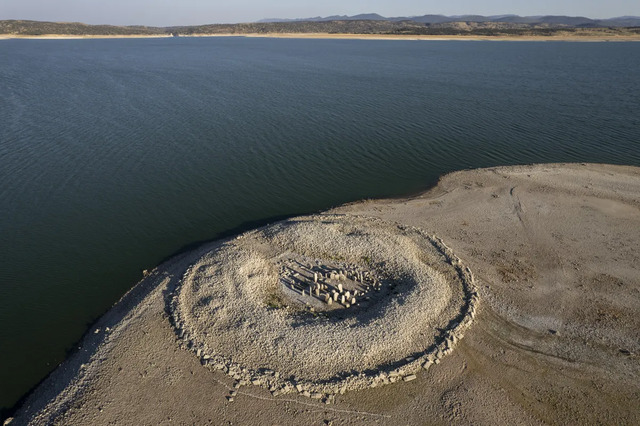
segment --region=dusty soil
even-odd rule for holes
[[[296,393],[274,396],[266,388],[249,384],[235,388],[237,381],[222,372],[206,368],[192,350],[183,347],[169,316],[170,299],[186,271],[212,248],[208,245],[162,264],[132,290],[87,333],[78,350],[27,399],[11,424],[453,424],[640,424],[640,168],[586,164],[559,164],[471,170],[446,175],[430,192],[408,199],[365,201],[343,206],[326,213],[363,216],[420,228],[430,235],[437,235],[472,270],[480,301],[475,320],[451,353],[412,380],[336,395],[329,405]]]

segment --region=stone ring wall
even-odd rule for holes
[[[340,215],[317,215],[294,218],[243,234],[232,240],[219,243],[191,266],[176,289],[171,304],[172,320],[183,346],[194,353],[207,368],[223,371],[243,384],[266,386],[275,395],[294,392],[330,402],[336,393],[393,383],[399,380],[412,380],[421,368],[427,368],[451,351],[473,319],[478,299],[471,272],[440,239],[417,228],[364,217]]]

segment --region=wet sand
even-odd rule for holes
[[[274,395],[267,387],[242,382],[221,370],[212,369],[180,336],[171,315],[171,302],[186,273],[223,242],[214,242],[172,259],[153,270],[87,333],[78,350],[27,398],[11,424],[276,424],[636,424],[640,423],[640,247],[640,168],[590,164],[555,164],[460,171],[443,177],[436,187],[423,194],[405,199],[360,201],[333,209],[319,216],[369,217],[437,236],[469,268],[480,299],[474,321],[450,353],[408,379],[371,388],[340,393],[325,402],[305,396],[303,389]]]

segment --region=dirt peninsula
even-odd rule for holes
[[[359,218],[393,224],[402,232],[428,236],[454,254],[443,257],[452,266],[465,265],[474,284],[478,302],[473,321],[452,349],[414,374],[362,389],[339,392],[325,400],[311,398],[302,388],[279,392],[241,379],[242,368],[234,379],[229,368],[209,368],[208,358],[182,337],[170,310],[174,294],[199,259],[212,255],[222,244],[233,244],[235,239],[207,244],[159,265],[93,326],[81,342],[78,350],[44,381],[25,401],[10,424],[341,424],[639,424],[640,416],[640,168],[593,164],[549,164],[460,171],[444,176],[430,191],[410,198],[354,202],[320,214],[312,220],[319,223],[332,217]],[[339,236],[367,239],[366,228],[355,229]],[[263,237],[279,243],[285,238],[266,229]],[[204,279],[196,287],[217,285]],[[443,332],[426,326],[425,334]]]

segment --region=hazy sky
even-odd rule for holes
[[[640,15],[640,0],[632,0],[452,0],[446,1],[424,0],[277,0],[268,1],[252,0],[39,0],[0,0],[0,19],[24,19],[58,21],[77,21],[94,24],[130,25],[134,24],[162,26],[238,22],[250,22],[265,18],[294,18],[343,14],[350,15],[375,12],[385,16],[411,16],[429,14],[441,14],[448,15],[471,14],[493,15],[497,14],[586,16],[592,18],[605,18],[626,15]]]

